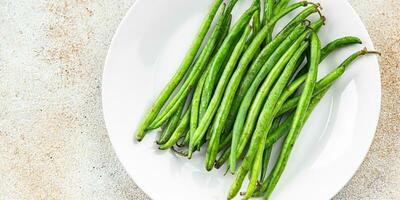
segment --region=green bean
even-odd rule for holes
[[[285,39],[291,34],[295,33],[291,33],[297,24],[298,23],[291,23],[291,26],[286,26],[276,37],[273,41],[264,48],[257,58],[253,63],[246,74],[237,93],[236,97],[232,105],[231,111],[230,111],[227,123],[226,122],[225,130],[229,132],[231,131],[233,126],[240,106],[242,102],[244,97],[252,84],[259,71],[275,50],[282,42]],[[317,7],[313,6],[298,14],[292,21],[298,21],[304,17],[304,18],[309,15],[313,12],[317,12]],[[321,19],[311,25],[312,28],[316,28],[320,26],[325,22]],[[298,33],[300,31],[297,29],[304,29],[305,27],[304,25],[300,25],[300,27],[298,27],[293,31]]]
[[[218,152],[220,152],[228,146],[230,146],[230,143],[232,138],[232,134],[228,134],[227,136],[226,134],[225,138],[223,134],[221,137],[221,141],[222,139],[221,145],[219,145]]]
[[[177,146],[181,148],[182,148],[188,145],[188,143],[190,139],[190,128],[189,126],[189,131],[186,131],[184,135],[182,136],[181,135],[181,139],[183,137],[183,139],[181,143],[179,143],[179,140],[176,144]],[[189,125],[190,127],[190,123],[189,121]]]
[[[205,114],[204,115],[199,125],[194,134],[193,140],[190,141],[189,148],[189,158],[190,158],[195,146],[197,145],[200,140],[204,135],[209,126],[217,107],[219,105],[222,94],[225,89],[226,83],[229,77],[225,77],[226,80],[221,79],[218,84],[216,89],[215,94],[210,103]],[[220,66],[222,62],[221,61],[227,56],[226,54],[227,52],[233,44],[232,42],[236,40],[237,36],[241,36],[241,33],[250,20],[257,7],[251,7],[246,11],[234,26],[221,47],[216,56],[218,58],[214,62],[213,66]],[[213,72],[214,67],[212,67],[210,72]],[[224,71],[229,69],[225,68]],[[205,91],[208,88],[204,88]]]
[[[223,1],[224,0],[216,0],[211,7],[208,13],[202,23],[200,27],[199,31],[185,57],[182,62],[182,63],[177,71],[170,81],[165,87],[157,99],[150,108],[148,113],[145,116],[143,120],[139,126],[136,132],[136,138],[139,142],[144,138],[146,129],[153,121],[162,108],[164,104],[168,99],[179,83],[180,83],[190,67],[209,29],[214,17]]]
[[[230,51],[233,45],[240,37],[239,33],[241,33],[243,27],[242,27],[241,23],[237,23],[236,28],[234,28],[223,43],[223,46],[219,50],[213,60],[210,64],[211,71],[208,75],[205,84],[201,99],[200,110],[200,120],[203,117],[208,107],[215,89],[217,81],[219,76],[222,71],[220,68],[224,65],[226,58],[231,53]],[[249,20],[247,15],[249,12],[242,16],[240,20],[245,21]],[[231,1],[233,5],[237,1]],[[256,7],[251,7],[254,8]],[[254,12],[256,11],[251,11]]]
[[[257,10],[253,15],[253,22],[252,20],[253,28],[253,35],[255,35],[260,31],[261,27],[260,10]],[[261,0],[254,0],[253,3],[254,4],[258,4],[261,10]],[[260,52],[256,52],[257,55]],[[261,49],[256,50],[258,51]]]
[[[316,82],[318,70],[318,65],[320,60],[321,52],[321,48],[320,41],[316,33],[314,31],[311,35],[309,70],[305,84],[299,103],[295,112],[293,121],[289,132],[283,144],[282,149],[278,158],[277,162],[274,167],[270,175],[265,196],[268,199],[276,185],[285,167],[296,139],[299,134],[304,123],[306,113],[311,101]]]
[[[217,113],[216,120],[214,122],[216,133],[222,132],[224,126],[229,113],[229,109],[231,108],[233,97],[234,96],[242,78],[247,69],[248,65],[254,57],[257,50],[260,46],[264,39],[266,34],[271,26],[274,24],[282,17],[288,12],[292,11],[294,9],[309,3],[302,2],[295,5],[293,5],[285,11],[287,12],[283,12],[278,16],[274,17],[272,21],[259,32],[243,55],[235,71],[230,80],[226,90],[220,106]],[[204,117],[197,131],[196,129],[197,134],[199,138],[204,134],[206,127],[208,127],[211,120],[204,120]],[[207,112],[209,112],[209,119],[214,116],[216,110],[208,108]],[[190,144],[189,146],[189,156],[190,154]],[[195,139],[194,142],[198,142]],[[205,116],[208,114],[206,112]]]
[[[264,151],[266,138],[265,130],[269,131],[272,124],[274,118],[273,113],[274,108],[279,98],[293,74],[294,74],[298,66],[297,64],[303,53],[308,47],[309,43],[308,42],[303,44],[298,48],[296,48],[296,52],[290,56],[290,61],[287,63],[287,67],[283,69],[284,70],[271,91],[259,116],[256,128],[249,147],[248,151],[240,169],[245,171],[248,170],[255,155],[256,158],[253,168],[251,180],[248,186],[244,199],[250,198],[256,188],[256,184],[258,179],[258,172],[260,171],[261,165],[262,156]],[[279,75],[279,69],[280,65],[278,63],[277,65],[271,72],[271,73],[261,87],[258,97],[263,95],[264,88],[267,88],[271,87],[268,82],[269,78],[275,75],[277,79]],[[300,42],[302,42],[309,32],[306,32],[304,38],[299,38]],[[257,105],[257,97],[256,99],[253,105]],[[282,68],[286,65],[286,62],[285,62]],[[294,44],[295,47],[298,47],[298,45]],[[273,73],[276,71],[278,74]],[[290,52],[290,49],[287,51]]]
[[[262,25],[266,25],[272,18],[273,16],[274,4],[274,0],[264,0],[264,13],[262,23]],[[266,43],[267,44],[272,41],[272,34],[273,30],[270,30],[270,31],[267,36],[265,41]]]
[[[226,67],[225,68],[217,87],[216,96],[220,95],[221,97],[216,97],[221,99],[222,98],[223,91],[228,83],[229,79],[234,71],[237,63],[243,51],[244,45],[248,36],[252,30],[250,26],[248,26],[245,31],[241,38],[234,49]],[[220,138],[221,134],[216,134],[214,133],[215,129],[214,130],[215,126],[211,129],[211,136],[207,150],[206,157],[206,168],[208,171],[212,169],[214,164],[214,161],[217,155],[219,146],[218,148]],[[190,155],[190,151],[189,149],[189,153]]]
[[[230,0],[230,2],[229,2],[226,10],[225,13],[226,16],[230,14],[231,14],[232,11],[238,0]]]
[[[234,172],[237,158],[242,155],[245,147],[253,132],[255,124],[262,107],[263,103],[275,81],[289,60],[295,53],[309,33],[309,31],[307,31],[296,37],[294,44],[287,43],[283,44],[282,53],[284,49],[288,50],[283,54],[278,52],[276,57],[272,57],[265,64],[248,91],[241,105],[234,125],[233,132],[232,149],[236,148],[236,152],[231,151],[232,154],[230,160],[230,167],[231,172]],[[264,79],[265,80],[260,89],[258,91],[259,86]],[[289,41],[294,39],[288,38]],[[290,46],[289,50],[286,49]],[[279,61],[276,61],[278,57]]]
[[[274,15],[276,15],[280,12],[288,5],[289,1],[290,0],[281,0],[276,4],[276,8],[274,10]]]
[[[199,115],[199,119],[201,120],[208,106],[210,99],[211,101],[212,92],[214,89],[217,78],[220,77],[220,73],[218,73],[217,77],[214,78],[216,79],[211,79],[208,76],[207,79],[210,79],[205,82],[205,86],[203,87],[208,88],[202,91],[200,104]],[[227,35],[228,34],[232,19],[232,15],[230,13],[224,23],[222,35],[220,40],[219,43],[215,49],[213,54],[216,54],[222,45]],[[211,68],[211,66],[214,62],[217,57],[215,56],[214,56],[210,63],[208,68]],[[226,58],[221,62],[225,63]],[[215,70],[218,71],[223,71],[221,70]]]
[[[362,40],[357,37],[351,36],[347,36],[335,40],[326,45],[323,49],[321,55],[321,60],[323,60],[331,53],[337,49],[340,48],[353,44],[362,44]]]
[[[199,111],[201,95],[203,88],[208,72],[208,69],[206,72],[200,79],[193,95],[191,105],[190,127],[189,135],[189,139],[193,137],[193,134],[197,127],[199,119]]]
[[[166,127],[163,131],[159,139],[156,143],[160,145],[165,143],[168,141],[172,134],[175,130],[178,125],[179,121],[181,117],[182,112],[184,108],[185,103],[182,103],[179,109],[171,118],[168,122]]]
[[[267,171],[270,158],[272,150],[272,146],[265,146],[264,153],[263,152],[263,157],[262,168],[260,178],[260,182],[262,182],[265,178],[267,174]],[[270,133],[267,134],[269,135],[273,132],[278,128],[280,124],[281,118],[275,118],[272,124],[271,128]]]
[[[158,128],[178,109],[178,103],[184,100],[187,96],[192,87],[196,84],[202,72],[210,58],[219,38],[220,34],[222,30],[222,26],[224,21],[223,12],[225,9],[225,4],[223,4],[221,12],[218,19],[217,24],[205,46],[200,55],[198,59],[194,65],[192,70],[184,83],[177,93],[171,100],[162,112],[156,118],[150,125],[148,128],[149,130]]]
[[[218,169],[228,160],[230,154],[231,148],[232,147],[229,147],[223,151],[220,157],[216,162],[215,164],[215,168]]]
[[[184,134],[187,129],[189,125],[190,119],[190,108],[188,108],[181,120],[178,126],[174,132],[171,136],[169,140],[164,144],[160,145],[159,149],[161,150],[165,150],[170,148],[181,138],[182,134]]]
[[[218,49],[220,48],[229,32],[230,27],[231,25],[232,19],[232,15],[230,14],[225,20],[224,22],[220,36],[220,37],[217,44],[215,49],[214,50],[213,54],[217,53]]]

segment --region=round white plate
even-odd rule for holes
[[[109,135],[117,155],[125,168],[137,185],[154,200],[185,200],[226,199],[227,192],[233,179],[232,175],[223,176],[225,169],[206,172],[202,155],[197,154],[190,160],[176,156],[169,151],[159,151],[154,143],[157,131],[148,134],[141,143],[134,142],[134,133],[139,122],[147,109],[174,72],[188,49],[203,17],[212,1],[208,0],[137,0],[124,19],[116,32],[107,56],[103,77],[103,88],[102,95],[104,116]],[[286,169],[271,199],[314,199],[318,200],[331,198],[348,182],[362,162],[373,139],[377,124],[380,108],[380,80],[379,65],[375,56],[366,56],[354,63],[345,74],[334,86],[316,109],[304,128],[296,144]],[[359,36],[370,50],[374,48],[364,25],[346,0],[322,0],[323,12],[327,19],[327,23],[320,33],[323,44],[342,36],[350,35]],[[350,54],[362,48],[362,44],[341,50],[328,57],[320,67],[320,77],[333,69]],[[235,19],[250,5],[251,1],[240,0],[234,11]],[[294,17],[295,12],[288,17]],[[279,23],[278,28],[283,26]]]

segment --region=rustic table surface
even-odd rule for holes
[[[107,135],[102,115],[101,100],[101,82],[103,63],[112,37],[121,19],[135,0],[0,0],[0,199],[149,199],[135,184],[126,173],[116,157]],[[366,25],[377,49],[384,54],[380,59],[382,80],[382,110],[379,124],[375,139],[366,159],[354,177],[334,199],[400,199],[400,16],[400,2],[396,0],[349,0]]]

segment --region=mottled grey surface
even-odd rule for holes
[[[107,136],[101,109],[101,79],[104,59],[113,34],[123,16],[135,0],[0,0],[0,199],[148,199],[128,176],[117,159]],[[400,3],[396,0],[350,0],[364,21],[378,50],[382,52],[381,65],[382,83],[383,87],[382,110],[378,131],[368,156],[355,176],[334,199],[400,199],[400,77]]]

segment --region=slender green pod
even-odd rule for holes
[[[360,38],[352,36],[344,36],[346,37],[342,37],[335,40],[326,45],[322,50],[321,55],[321,60],[324,60],[329,54],[338,49],[344,47],[354,44],[362,44],[362,42]]]
[[[221,99],[224,92],[225,88],[228,83],[230,77],[234,71],[237,63],[239,59],[242,54],[245,42],[252,29],[249,25],[245,31],[241,38],[235,47],[226,67],[225,68],[217,87],[216,93],[213,96],[217,99]],[[216,123],[211,129],[211,137],[207,148],[206,159],[206,169],[210,171],[213,167],[218,151],[219,146],[220,134],[215,132]],[[218,118],[214,119],[218,121]],[[189,152],[190,155],[190,149]]]
[[[165,108],[156,118],[150,125],[148,128],[149,130],[158,128],[178,109],[179,103],[185,99],[188,95],[191,89],[197,82],[202,73],[206,67],[208,62],[217,43],[222,30],[222,26],[224,21],[223,11],[225,10],[225,4],[223,4],[221,13],[220,14],[216,26],[211,35],[195,64],[194,65],[192,70],[182,86],[177,93],[166,106]]]
[[[276,185],[285,167],[296,139],[300,132],[306,116],[306,113],[311,101],[317,78],[318,69],[318,65],[320,61],[321,53],[321,45],[318,36],[314,31],[311,35],[310,48],[310,53],[309,70],[302,94],[297,108],[295,112],[293,121],[288,135],[283,144],[282,149],[278,158],[277,162],[274,167],[268,179],[269,179],[265,196],[268,199]]]
[[[262,23],[263,26],[269,22],[272,18],[273,16],[274,4],[274,0],[264,0],[264,13]],[[266,43],[267,44],[272,41],[272,34],[273,30],[271,30],[268,34],[265,41]]]
[[[228,159],[230,154],[231,148],[229,147],[225,149],[224,149],[220,157],[216,162],[215,164],[215,168],[218,169],[222,166],[224,165],[224,164]]]
[[[190,108],[188,108],[181,120],[178,126],[174,132],[171,136],[169,140],[164,144],[160,145],[159,149],[161,150],[165,150],[170,148],[178,142],[178,141],[188,128],[189,127],[190,119]]]
[[[186,104],[182,103],[179,109],[171,118],[168,122],[166,127],[163,131],[159,139],[156,143],[160,145],[166,143],[169,139],[177,127],[183,111],[185,105]]]
[[[146,128],[151,124],[158,114],[167,100],[178,85],[180,83],[190,67],[204,39],[219,8],[223,1],[224,0],[216,0],[211,7],[208,13],[202,23],[200,27],[199,31],[186,55],[183,60],[179,68],[168,84],[165,87],[157,99],[150,108],[148,113],[145,116],[138,128],[135,136],[138,141],[141,141],[144,137]]]
[[[288,5],[289,1],[290,0],[281,0],[277,3],[276,4],[274,11],[274,15],[276,15],[280,12]]]
[[[218,152],[220,152],[228,146],[230,146],[231,141],[232,137],[232,134],[228,134],[226,137],[222,137],[225,135],[221,135],[221,141],[222,141],[220,145],[219,144]]]
[[[195,90],[193,95],[191,104],[191,108],[190,125],[189,138],[192,138],[193,134],[197,127],[199,119],[199,112],[201,95],[206,78],[206,77],[208,73],[208,69],[207,72],[201,77]]]
[[[221,66],[224,66],[225,62],[228,59],[221,59],[222,64],[218,63],[218,65],[216,65],[215,60],[220,57],[214,56],[212,61],[209,64],[209,68],[211,68],[212,74],[209,74],[206,79],[204,88],[205,88],[202,92],[201,96],[200,107],[200,116],[199,118],[201,119],[205,112],[208,107],[210,101],[212,97],[216,84],[221,74]],[[227,32],[222,34],[228,34],[230,25],[232,19],[232,15],[230,14],[229,14],[226,20],[224,28],[224,33],[225,31]],[[224,41],[224,39],[219,41],[221,41],[221,44],[215,50],[215,54],[218,53],[218,52]],[[231,52],[229,51],[224,53],[227,55]],[[226,38],[226,36],[223,37]]]
[[[189,158],[193,152],[194,148],[200,141],[203,137],[209,126],[217,108],[221,100],[221,94],[225,88],[226,84],[222,84],[226,81],[221,79],[218,84],[215,94],[220,94],[213,97],[208,107],[206,112],[200,122],[198,127],[195,132],[193,140],[190,141],[189,148]],[[232,42],[236,40],[237,36],[241,36],[241,34],[246,26],[249,22],[251,18],[257,7],[251,7],[245,12],[234,26],[221,47],[216,56],[218,58],[214,60],[215,65],[222,65],[222,60],[227,56],[226,54],[230,48],[233,44]],[[214,68],[212,67],[210,71],[211,73]],[[230,70],[225,68],[224,71]],[[226,77],[227,80],[230,77]],[[206,90],[206,88],[203,89]]]
[[[266,177],[269,163],[272,151],[272,146],[265,146],[265,147],[262,160],[262,167],[260,177],[260,182],[262,182]],[[272,124],[271,128],[270,133],[267,134],[269,135],[273,132],[278,128],[280,124],[281,118],[275,118]]]

